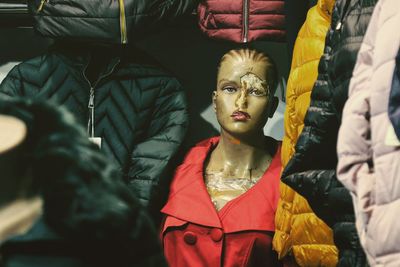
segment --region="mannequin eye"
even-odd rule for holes
[[[265,96],[266,94],[265,92],[257,89],[252,88],[252,89],[249,90],[249,95],[258,96]]]
[[[231,86],[226,86],[222,88],[222,92],[223,91],[226,93],[232,94],[236,92],[237,90],[235,87]]]

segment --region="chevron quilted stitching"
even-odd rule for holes
[[[54,83],[54,79],[57,78],[58,78],[55,74],[56,70],[57,72],[57,68],[55,65],[53,68],[48,71],[44,72],[38,72],[41,74],[40,77],[45,79],[42,81],[40,78],[39,83],[41,84],[37,84],[37,86],[42,88],[47,84],[48,84],[50,80]],[[31,71],[33,71],[32,69]]]
[[[99,123],[99,129],[101,126],[100,134],[108,144],[110,149],[113,153],[118,161],[121,167],[125,167],[127,161],[127,157],[129,149],[129,145],[127,144],[128,138],[121,135],[121,133],[118,129],[114,122],[114,118],[110,118],[106,113],[102,120],[103,124],[108,127],[103,127],[103,125]],[[130,142],[134,140],[129,140]]]
[[[121,90],[122,98],[124,98],[128,101],[129,101],[130,106],[133,110],[135,113],[139,113],[139,105],[141,98],[142,100],[142,95],[141,90],[132,90],[131,95],[125,90]],[[131,86],[136,85],[138,85],[136,80],[132,80],[134,81],[131,81]],[[119,85],[122,86],[122,85],[121,81],[118,81]],[[141,87],[137,87],[135,88],[139,88]],[[130,87],[133,88],[135,87]]]
[[[134,132],[136,127],[135,126],[135,122],[137,119],[138,108],[135,108],[132,104],[131,106],[132,101],[129,101],[129,97],[122,96],[115,96],[120,95],[122,90],[117,89],[119,88],[114,88],[108,92],[108,94],[101,95],[97,93],[99,102],[96,101],[95,106],[97,110],[96,116],[102,116],[102,113],[108,112],[111,107],[113,108],[113,113],[121,118],[127,124],[123,127],[128,126],[131,131]],[[102,106],[106,106],[108,110],[103,111]]]
[[[111,159],[116,166],[118,166],[122,173],[124,170],[125,169],[122,163],[123,162],[119,160],[120,155],[121,156],[120,152],[112,148],[115,147],[111,145],[110,140],[114,139],[110,137],[109,137],[107,133],[103,133],[101,136],[102,140],[102,150],[104,150],[105,151],[107,156]]]
[[[112,130],[116,135],[114,138],[118,137],[119,143],[123,144],[127,151],[131,145],[130,145],[132,138],[132,134],[135,131],[130,131],[128,128],[120,124],[125,122],[124,116],[117,110],[116,105],[109,105],[107,111],[103,113],[98,117],[100,117],[98,121],[96,121],[97,128],[99,135],[103,132],[108,132]],[[118,140],[112,140],[115,142]],[[115,123],[118,122],[118,125]]]
[[[57,85],[51,84],[49,84],[49,78],[47,81],[42,87],[50,87],[54,89],[47,95],[49,99],[53,98],[53,95],[57,92],[57,88],[59,88],[63,86],[68,79],[69,77],[70,76],[66,73],[65,73],[63,78],[61,78],[61,82],[57,82]]]
[[[102,149],[127,177],[129,183],[133,190],[140,192],[140,199],[145,200],[150,199],[154,188],[164,176],[169,161],[177,150],[182,141],[186,128],[187,115],[185,99],[183,95],[183,91],[177,80],[155,67],[132,64],[128,65],[121,63],[113,74],[102,80],[95,89],[95,133],[103,138]],[[88,119],[88,111],[87,104],[89,96],[89,87],[79,74],[81,70],[72,65],[66,65],[62,57],[53,52],[43,57],[39,57],[23,63],[13,70],[0,86],[0,93],[10,93],[7,87],[19,86],[14,93],[22,92],[22,95],[39,97],[46,99],[52,99],[65,106],[74,113],[80,123],[85,127]]]

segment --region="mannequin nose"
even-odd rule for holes
[[[242,90],[244,89],[240,90],[240,95],[239,93],[238,97],[235,102],[236,105],[235,106],[240,109],[244,109],[247,108],[247,94],[246,90]]]

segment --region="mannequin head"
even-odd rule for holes
[[[278,102],[276,97],[274,97],[274,91],[277,73],[274,62],[266,55],[255,50],[244,49],[238,50],[231,50],[223,56],[220,62],[217,79],[217,87],[213,94],[213,104],[221,130],[239,138],[243,136],[252,136],[255,134],[263,134],[263,129],[269,117],[272,117],[277,107]]]

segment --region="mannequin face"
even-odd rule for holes
[[[270,112],[269,103],[269,87],[267,79],[267,65],[263,62],[255,62],[250,59],[245,59],[238,57],[229,57],[221,64],[217,80],[217,88],[214,92],[213,98],[214,108],[216,112],[218,122],[221,126],[222,130],[226,131],[233,135],[247,135],[253,133],[260,133],[267,121]]]

